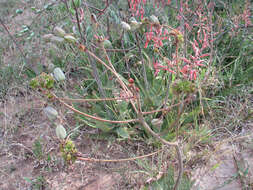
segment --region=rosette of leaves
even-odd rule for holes
[[[58,124],[56,128],[56,136],[60,139],[65,139],[67,135],[67,133],[64,127],[60,124]]]
[[[54,78],[50,75],[43,72],[44,73],[42,73],[38,76],[30,81],[30,85],[33,89],[40,88],[50,89],[53,88],[54,84]]]
[[[54,78],[58,81],[61,82],[59,81],[64,81],[66,79],[65,75],[61,69],[61,68],[58,67],[54,69],[53,74]]]
[[[137,22],[137,20],[133,17],[132,17],[129,19],[131,30],[134,31],[140,28],[140,27],[142,23],[141,22]]]
[[[159,20],[155,15],[151,15],[149,19],[150,19],[151,23],[158,24],[159,25],[160,24]]]
[[[185,80],[181,80],[179,81],[175,81],[172,86],[171,89],[173,94],[178,95],[183,93],[186,94],[190,94],[195,92],[196,87],[194,83],[190,81]]]
[[[64,141],[64,142],[60,144],[60,151],[62,154],[62,156],[65,162],[66,163],[70,165],[74,163],[76,161],[77,157],[77,150],[73,141],[69,140],[68,140]]]
[[[44,111],[44,112],[47,117],[50,121],[53,121],[57,119],[58,115],[57,109],[56,111],[53,107],[49,106],[48,106],[42,110]]]
[[[107,39],[106,38],[103,42],[104,49],[105,48],[112,48],[112,44],[111,41],[110,41]]]
[[[131,26],[127,23],[123,21],[121,23],[122,30],[123,28],[126,32],[127,31],[131,30]]]
[[[58,36],[61,37],[65,38],[63,37],[67,34],[66,33],[61,27],[56,26],[54,29],[54,33]]]

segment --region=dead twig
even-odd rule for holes
[[[23,69],[24,68],[25,68],[29,70],[31,70],[25,66],[25,65],[27,62],[26,57],[22,49],[19,45],[16,40],[10,32],[6,25],[5,25],[3,20],[0,18],[0,23],[3,27],[5,31],[6,31],[8,35],[16,46],[20,53],[24,61],[24,64],[22,66],[21,70],[19,74],[20,75]]]
[[[122,100],[133,99],[136,97],[132,96],[130,97],[126,97],[120,98],[122,97],[114,98],[108,98],[92,99],[79,99],[63,98],[59,98],[60,100],[74,102],[92,102],[105,101],[109,101]]]
[[[24,145],[20,143],[13,143],[9,145],[12,146],[19,146],[23,148],[29,152],[34,156],[35,156],[32,150]]]
[[[118,162],[133,161],[139,159],[141,159],[149,157],[159,153],[160,152],[164,150],[162,149],[159,150],[152,153],[140,156],[130,158],[118,159],[100,159],[90,158],[79,156],[76,158],[79,160],[85,161],[96,162]]]
[[[86,117],[99,121],[103,122],[112,123],[122,123],[120,124],[125,123],[136,122],[139,120],[137,119],[132,119],[128,120],[120,121],[109,120],[94,116],[87,114],[76,109],[70,105],[66,103],[57,97],[55,94],[51,93],[51,96],[52,94],[55,99],[56,99],[62,104],[66,107],[75,112]]]
[[[176,150],[177,157],[178,161],[178,176],[175,184],[173,190],[177,190],[182,178],[183,172],[183,166],[182,153],[178,142],[169,142],[164,139],[161,137],[151,129],[144,119],[143,115],[140,108],[141,104],[140,103],[140,99],[139,94],[136,94],[137,98],[137,107],[139,111],[138,110],[138,115],[139,121],[142,125],[153,137],[157,139],[165,145],[174,147]]]
[[[79,32],[82,40],[85,42],[86,40],[87,39],[83,38],[83,35],[81,29],[80,21],[78,13],[78,10],[75,4],[74,0],[72,0],[72,3],[75,10],[75,14],[77,22]]]

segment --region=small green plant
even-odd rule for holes
[[[176,81],[172,84],[172,88],[171,89],[173,93],[173,94],[177,95],[182,94],[191,94],[195,92],[196,90],[196,86],[193,82],[185,80],[180,80],[182,81]]]
[[[32,148],[33,153],[37,159],[42,159],[44,155],[43,148],[43,144],[42,146],[41,141],[42,140],[39,139],[35,140],[35,141],[33,145],[33,150]]]
[[[154,181],[148,185],[147,185],[140,190],[166,190],[173,189],[174,183],[175,183],[173,179],[174,177],[174,171],[172,167],[169,167],[165,174],[160,178]],[[185,175],[182,177],[182,181],[179,187],[177,188],[180,190],[190,190],[193,184],[190,179],[186,176]]]
[[[53,88],[54,84],[54,80],[52,76],[48,74],[44,73],[41,73],[40,75],[35,78],[31,80],[30,85],[33,89],[40,88],[50,89]]]
[[[70,165],[71,164],[72,164],[76,161],[77,157],[77,150],[74,143],[70,140],[65,140],[67,141],[63,141],[60,145],[60,152],[62,153],[62,157],[63,157],[65,162]]]
[[[34,179],[31,179],[27,177],[24,177],[25,180],[31,184],[31,188],[35,190],[43,190],[47,189],[47,183],[44,177],[43,176],[39,176]]]

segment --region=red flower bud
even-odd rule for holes
[[[82,44],[80,44],[79,47],[80,50],[85,52],[86,50],[86,46],[85,46]]]
[[[133,87],[133,84],[129,83],[131,84],[128,84],[129,89],[130,88]]]
[[[128,81],[130,84],[134,83],[134,79],[130,78],[129,77]]]

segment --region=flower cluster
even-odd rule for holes
[[[154,75],[157,76],[160,71],[162,70],[175,74],[177,73],[173,70],[171,69],[175,69],[175,65],[169,60],[170,59],[164,58],[163,62],[158,60],[153,60],[153,67],[155,71]]]
[[[189,6],[187,1],[183,2],[185,3],[181,3],[180,14],[177,16],[179,17],[182,15],[195,15],[196,17],[195,22],[191,25],[187,19],[188,18],[184,18],[184,22],[185,30],[188,32],[195,30],[193,31],[197,31],[195,35],[196,36],[191,43],[193,54],[188,56],[188,58],[184,57],[180,59],[184,62],[184,65],[180,71],[183,75],[184,77],[189,79],[192,80],[196,80],[198,71],[198,67],[202,67],[206,65],[202,64],[206,61],[202,58],[204,58],[211,55],[207,52],[210,50],[210,44],[214,41],[211,37],[211,30],[212,24],[208,18],[208,13],[204,8],[204,4],[201,2],[199,2],[199,5],[196,10],[193,11]],[[212,11],[214,7],[214,3],[210,2],[207,6],[208,10]]]
[[[244,22],[244,26],[247,27],[251,25],[252,25],[251,19],[250,18],[251,16],[250,5],[249,1],[246,1],[243,13],[238,15],[234,16],[232,19],[234,26],[232,29],[233,30],[238,29],[240,25],[240,22],[244,21],[242,22]]]
[[[250,4],[248,0],[245,5],[245,7],[242,17],[243,21],[244,19],[245,25],[244,23],[245,27],[249,27],[247,26],[252,25],[250,18],[251,17]]]
[[[133,14],[133,16],[141,16],[141,20],[142,19],[144,14],[144,10],[143,6],[146,4],[146,0],[128,0],[130,6],[130,10]]]
[[[238,10],[235,12],[239,14],[228,15],[229,20],[226,20],[227,23],[226,30],[228,29],[232,31],[233,32],[229,32],[230,36],[235,35],[237,35],[240,30],[238,29],[242,28],[246,28],[252,26],[252,19],[251,21],[252,16],[251,11],[250,2],[249,0],[245,0],[244,2],[244,6],[243,10],[236,9]],[[224,32],[224,28],[223,31],[219,31],[222,32]],[[243,7],[241,6],[240,6],[241,8]],[[218,24],[221,25],[221,23]],[[229,25],[229,29],[228,27]]]
[[[185,57],[181,57],[178,53],[179,44],[181,44],[184,40],[183,34],[184,30],[183,29],[181,33],[179,30],[172,30],[168,31],[166,27],[157,23],[150,23],[148,30],[145,34],[146,38],[144,48],[148,47],[151,42],[154,46],[154,49],[157,49],[159,53],[158,49],[164,46],[164,40],[170,40],[170,35],[175,37],[176,52],[172,56],[171,60],[159,54],[159,59],[153,59],[153,65],[155,72],[155,77],[162,70],[167,71],[174,74],[181,73],[183,77],[192,80],[196,80],[197,78],[199,67],[205,66],[205,58],[209,56],[210,46],[213,40],[211,37],[211,30],[212,24],[210,24],[210,20],[208,17],[208,12],[205,11],[203,3],[200,2],[196,10],[192,10],[188,5],[188,0],[181,2],[180,14],[177,16],[181,18],[184,16],[184,29],[188,32],[196,31],[195,36],[192,42],[190,42],[193,53]],[[195,14],[196,19],[194,23],[189,23],[186,17],[190,16]],[[214,7],[214,3],[209,3],[207,7],[211,11]],[[162,62],[160,59],[162,56]]]
[[[178,35],[180,35],[180,32],[176,30],[172,31],[169,32],[167,28],[160,24],[156,22],[157,23],[151,23],[148,30],[150,30],[144,34],[146,38],[144,48],[148,48],[149,44],[152,43],[154,47],[155,52],[159,53],[159,48],[162,48],[164,45],[164,40],[170,40],[170,35],[175,35],[178,39]],[[171,73],[176,74],[175,69],[176,63],[175,65],[176,60],[175,62],[176,57],[174,55],[174,61],[171,61],[167,58],[161,55],[159,56],[163,58],[163,61],[153,59],[153,67],[155,71],[154,75],[157,76],[158,73],[162,70],[167,71]]]
[[[150,41],[153,41],[155,49],[156,48],[163,47],[163,40],[168,40],[169,38],[168,34],[169,34],[168,30],[162,26],[160,25],[154,25],[156,26],[151,25],[149,29],[149,32],[146,32],[145,37],[146,35],[146,39],[144,48],[147,48],[149,44]]]
[[[144,13],[145,12],[143,6],[144,8],[144,5],[148,2],[145,0],[128,0],[128,2],[130,6],[130,11],[134,14],[131,16],[141,16],[141,19],[143,19]],[[155,6],[159,7],[160,1],[165,7],[165,0],[155,0],[154,3],[154,8]],[[170,3],[171,0],[168,0],[167,3],[167,4],[171,4]]]

